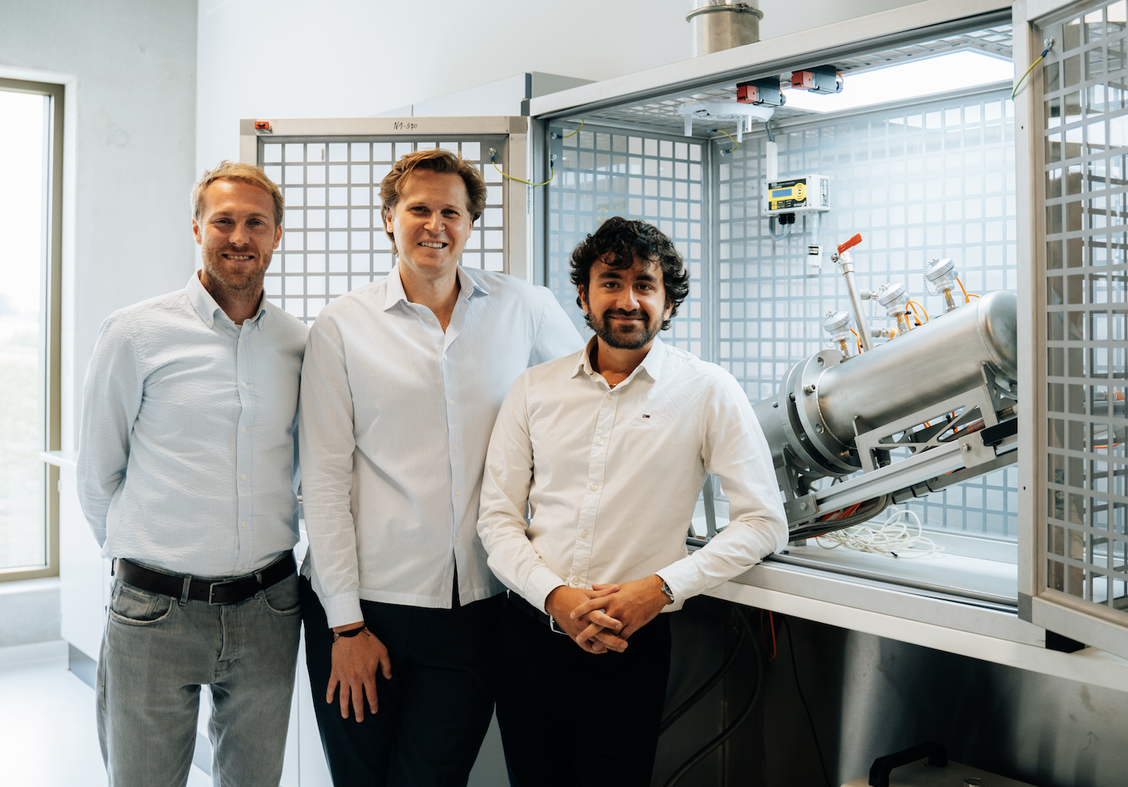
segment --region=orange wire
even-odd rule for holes
[[[858,351],[859,355],[862,351],[862,343],[859,335],[855,329],[851,328],[850,331],[855,337],[856,339]]]
[[[924,315],[924,322],[928,322],[930,318],[929,317],[926,309],[915,300],[911,300],[907,303],[912,310],[916,319],[918,327],[922,324],[920,315],[922,311]],[[918,306],[920,310],[918,313]]]
[[[980,296],[976,294],[972,293],[968,293],[964,287],[961,280],[957,276],[956,280],[960,287],[965,299],[965,303],[970,303],[970,298],[973,297],[978,299]]]
[[[761,637],[764,642],[766,649],[767,645],[767,639],[764,633],[763,618],[765,611],[767,612],[769,623],[769,628],[771,635],[771,653],[768,657],[768,661],[773,661],[777,654],[777,645],[774,626],[774,619],[771,611],[761,609],[760,621],[761,627]]]

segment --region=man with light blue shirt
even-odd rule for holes
[[[224,162],[197,182],[192,194],[194,239],[202,246],[203,270],[193,274],[185,289],[113,313],[102,326],[85,382],[78,468],[79,495],[83,511],[115,574],[97,674],[98,731],[111,787],[186,785],[195,744],[200,686],[210,686],[213,710],[209,726],[214,783],[242,787],[277,787],[281,774],[299,636],[300,610],[293,550],[297,538],[295,431],[300,371],[307,329],[300,321],[266,301],[261,282],[282,234],[283,198],[276,185],[254,166]]]
[[[311,330],[302,374],[300,432],[304,504],[311,551],[303,567],[302,596],[306,630],[306,655],[322,739],[335,785],[465,785],[489,723],[493,705],[491,658],[503,587],[491,573],[475,529],[485,453],[496,414],[508,388],[524,369],[579,348],[580,336],[550,293],[509,276],[459,267],[459,257],[486,202],[486,187],[477,168],[447,150],[429,149],[403,157],[381,184],[382,215],[398,261],[390,276],[338,298],[323,309]]]

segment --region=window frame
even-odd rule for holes
[[[44,202],[48,215],[45,231],[43,265],[40,290],[40,305],[43,321],[44,429],[43,452],[60,450],[62,442],[62,398],[61,394],[62,340],[63,201],[65,85],[61,84],[0,77],[0,90],[42,95],[48,98],[47,155]],[[45,463],[44,513],[45,563],[37,565],[0,568],[0,583],[59,576],[59,467]]]

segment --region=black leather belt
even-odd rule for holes
[[[535,608],[519,595],[511,591],[508,591],[508,603],[525,615],[538,623],[547,627],[553,632],[567,636],[567,633],[558,626],[554,618],[546,613]]]
[[[122,581],[146,591],[173,597],[182,601],[189,600],[205,601],[214,605],[238,603],[252,597],[259,591],[270,587],[294,574],[297,569],[293,554],[289,552],[260,571],[253,574],[226,580],[209,581],[194,579],[190,576],[165,573],[146,568],[123,558],[114,559],[112,574]]]

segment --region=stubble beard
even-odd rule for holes
[[[255,270],[234,278],[227,275],[224,270],[224,264],[223,253],[243,253],[226,248],[221,250],[211,250],[205,249],[202,255],[205,271],[209,280],[227,290],[241,293],[248,290],[256,290],[261,286],[272,256],[271,252],[256,254],[258,265]]]

